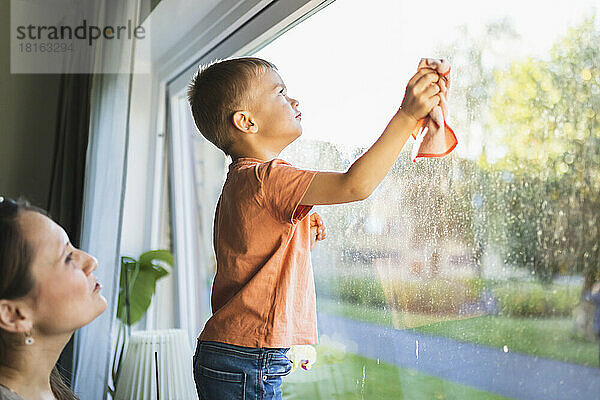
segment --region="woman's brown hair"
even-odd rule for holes
[[[0,299],[12,300],[21,298],[29,294],[35,286],[35,281],[31,271],[31,264],[34,253],[32,248],[23,235],[18,219],[23,212],[28,211],[38,212],[43,215],[48,215],[45,211],[29,204],[26,200],[13,201],[0,196]],[[52,371],[50,377],[50,385],[56,400],[80,400],[63,381],[56,367]],[[9,352],[22,337],[0,329],[0,363],[4,363]]]

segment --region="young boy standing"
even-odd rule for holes
[[[197,127],[205,137],[233,159],[217,205],[214,222],[214,246],[217,263],[211,302],[213,314],[200,335],[194,361],[194,374],[200,399],[281,399],[281,377],[290,373],[291,363],[284,354],[291,345],[317,343],[315,293],[310,253],[316,242],[325,238],[325,227],[317,213],[308,214],[313,205],[346,203],[366,199],[387,174],[419,120],[427,115],[439,102],[438,74],[431,70],[420,70],[409,80],[402,105],[377,141],[344,172],[323,172],[299,169],[277,158],[280,152],[302,134],[301,115],[298,101],[288,96],[287,90],[274,65],[262,59],[246,57],[217,62],[200,69],[189,88],[188,97]],[[361,110],[348,110],[348,114],[331,118],[354,118]]]

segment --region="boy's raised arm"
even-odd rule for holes
[[[306,205],[335,204],[351,202],[365,199],[372,193],[392,167],[404,145],[415,127],[418,120],[425,117],[440,100],[437,94],[440,90],[438,84],[431,84],[438,81],[439,77],[436,73],[428,69],[422,69],[413,76],[408,83],[402,105],[377,141],[362,155],[356,160],[346,172],[318,172],[313,179],[300,203]]]

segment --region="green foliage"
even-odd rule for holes
[[[475,302],[479,299],[482,286],[477,279],[434,279],[426,282],[413,282],[397,281],[386,283],[386,290],[392,301],[394,310],[405,311],[415,313],[438,314],[457,314],[462,306],[466,304]]]
[[[532,317],[543,318],[557,316],[571,316],[573,310],[579,301],[579,291],[567,286],[554,285],[549,287],[544,287],[538,284],[511,283],[507,285],[493,289],[493,293],[499,302],[501,315],[513,317]]]
[[[340,300],[352,304],[376,308],[427,314],[456,314],[462,305],[478,301],[486,283],[481,279],[434,279],[424,282],[391,281],[382,283],[372,278],[340,278],[337,283],[336,297]],[[579,289],[563,285],[542,286],[538,283],[510,282],[492,287],[492,291],[499,303],[501,315],[513,317],[536,317],[571,316],[573,309],[579,302]]]
[[[131,315],[129,323],[132,325],[140,320],[148,308],[156,289],[156,281],[170,273],[156,261],[164,262],[172,268],[174,264],[173,256],[168,250],[154,250],[143,253],[138,260],[128,257],[121,257],[121,268],[120,283],[117,316],[124,324],[128,324],[125,304],[126,298],[126,279],[125,274],[129,270],[129,294]]]
[[[590,18],[571,30],[553,46],[549,61],[530,58],[514,62],[508,70],[495,72],[496,90],[490,104],[495,123],[505,132],[506,158],[493,166],[498,179],[490,183],[491,199],[489,213],[496,212],[496,240],[500,241],[507,261],[529,269],[543,282],[550,282],[555,275],[563,273],[583,273],[586,277],[584,290],[600,277],[600,170],[600,32],[594,29],[594,19]]]
[[[569,214],[573,217],[577,210],[567,208],[560,204],[564,199],[559,195],[561,188],[555,187],[555,194],[549,193],[550,189],[557,185],[535,174],[520,173],[515,175],[510,175],[509,181],[500,180],[496,185],[497,190],[495,199],[501,201],[497,208],[504,212],[495,216],[496,221],[502,223],[503,227],[495,232],[503,232],[502,245],[506,262],[529,269],[536,278],[542,282],[549,283],[559,273],[570,273],[581,272],[572,265],[574,252],[580,249],[574,246],[581,235],[580,227],[570,225]]]
[[[341,300],[354,304],[382,308],[389,308],[399,311],[405,311],[418,313],[439,314],[457,313],[462,305],[477,301],[483,288],[483,281],[479,279],[454,279],[450,280],[438,279],[422,282],[392,281],[381,283],[375,279],[367,278],[340,278],[338,284],[338,295]]]
[[[337,294],[340,299],[353,304],[358,304],[382,308],[386,307],[388,303],[381,284],[380,282],[374,279],[366,278],[339,278],[337,282]]]

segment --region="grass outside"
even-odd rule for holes
[[[598,344],[573,337],[572,332],[572,320],[568,318],[554,318],[538,319],[514,318],[499,316],[485,316],[462,319],[452,319],[427,315],[395,315],[389,310],[368,307],[325,299],[319,299],[318,306],[318,311],[386,326],[397,327],[398,321],[409,320],[414,331],[497,348],[503,348],[507,346],[510,351],[521,353],[594,367],[598,367]]]
[[[318,354],[317,362],[310,371],[296,370],[283,380],[283,399],[288,400],[300,399],[323,400],[327,399],[346,400],[357,399],[392,400],[502,400],[507,398],[466,386],[446,381],[408,369],[402,368],[367,358],[362,357],[323,346],[316,346]]]

